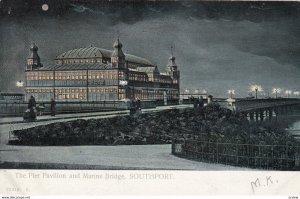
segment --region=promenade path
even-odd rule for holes
[[[37,116],[37,121],[34,122],[38,123],[37,122],[53,120],[70,119],[87,118],[99,116],[116,115],[124,115],[129,114],[129,110],[122,110],[118,111],[109,111],[101,112],[81,113],[61,114],[54,116],[47,115]],[[191,105],[171,105],[169,106],[160,106],[156,108],[144,109],[141,111],[144,113],[150,112],[154,112],[171,109],[179,109],[190,108],[193,106]],[[7,124],[12,123],[12,124],[16,123],[20,123],[24,122],[22,117],[3,117],[1,118],[0,119],[0,125],[3,124]]]

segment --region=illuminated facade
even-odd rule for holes
[[[38,53],[38,48],[34,43],[30,49],[31,53],[27,60],[25,74],[26,82],[25,91],[27,100],[32,94],[38,102],[49,101],[53,98],[57,101],[113,101],[138,98],[142,100],[161,100],[165,99],[174,101],[179,99],[179,86],[180,72],[178,71],[174,55],[170,59],[166,73],[160,73],[157,67],[147,60],[139,57],[128,54],[124,54],[122,50],[122,43],[118,40],[113,44],[114,50],[112,51],[95,47],[82,48],[70,50],[59,55],[55,58],[54,63],[42,65]]]

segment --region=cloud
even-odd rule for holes
[[[294,88],[298,87],[300,69],[299,64],[299,53],[300,45],[298,16],[286,16],[278,17],[274,20],[261,20],[250,18],[246,12],[244,17],[239,14],[235,14],[236,17],[228,17],[228,13],[224,11],[217,17],[207,17],[211,12],[204,6],[195,7],[194,4],[184,3],[184,8],[165,11],[165,7],[149,7],[141,6],[135,9],[130,7],[129,13],[105,11],[105,15],[93,13],[99,11],[94,7],[91,12],[82,12],[71,11],[62,17],[36,16],[27,16],[20,20],[8,18],[0,22],[1,36],[0,66],[2,70],[0,86],[2,90],[14,90],[15,81],[24,78],[24,64],[29,51],[30,42],[35,42],[39,47],[39,53],[43,62],[52,61],[56,55],[73,48],[86,47],[91,45],[111,49],[119,29],[125,52],[146,58],[158,65],[161,71],[165,69],[170,53],[170,46],[175,44],[175,51],[176,61],[181,71],[181,78],[182,87],[189,87],[194,88],[205,87],[216,96],[224,96],[229,88],[235,89],[238,96],[247,96],[249,83],[257,83],[269,89],[273,86],[288,88]],[[202,14],[196,14],[201,9]],[[88,6],[86,10],[92,9]]]
[[[205,87],[218,96],[224,95],[229,88],[235,88],[238,95],[242,96],[247,94],[249,84],[258,83],[269,89],[273,86],[279,86],[289,88],[293,88],[297,87],[299,68],[293,64],[297,60],[279,62],[277,55],[269,56],[273,48],[267,44],[272,41],[276,44],[278,35],[286,36],[280,39],[286,42],[279,41],[277,45],[279,49],[290,48],[294,48],[289,41],[289,30],[283,30],[276,32],[276,24],[267,22],[263,24],[246,21],[214,20],[204,19],[194,19],[187,21],[183,19],[177,19],[173,17],[162,19],[155,19],[137,23],[127,28],[126,24],[120,25],[122,30],[131,37],[126,38],[127,43],[134,43],[135,40],[140,45],[125,45],[130,51],[155,60],[161,66],[163,66],[169,53],[167,47],[174,43],[176,46],[175,53],[177,57],[177,62],[180,67],[182,76],[182,86],[194,88],[201,87]],[[267,43],[265,44],[262,38],[267,38]],[[272,29],[273,34],[269,34],[271,31],[267,29]],[[141,30],[144,30],[144,34],[141,34]],[[285,50],[280,53],[284,54]]]

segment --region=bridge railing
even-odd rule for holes
[[[292,98],[281,98],[279,99],[234,99],[237,100],[233,103],[237,111],[245,111],[257,109],[271,108],[276,107],[289,105],[300,104],[300,99]]]
[[[118,100],[114,101],[74,101],[56,102],[56,114],[65,113],[71,113],[92,112],[98,111],[115,110],[121,110],[128,109],[128,105],[126,101]],[[22,116],[28,106],[28,103],[23,101],[17,102],[10,102],[0,102],[0,117],[9,116]],[[142,100],[141,102],[142,108],[154,108],[158,106],[164,106],[164,100]],[[44,107],[43,109],[40,109],[43,114],[50,114],[51,110],[50,111],[51,102],[37,102],[37,110],[39,113],[39,107],[40,105]],[[166,105],[178,105],[178,100],[168,100]]]
[[[244,167],[267,169],[278,170],[300,170],[300,146],[282,145],[247,144],[227,143],[212,142],[193,140],[174,140],[172,144],[172,154],[184,158],[200,161],[214,163],[219,163],[229,165]]]
[[[84,102],[56,102],[56,113],[68,113],[89,112],[105,110],[110,110],[125,109],[127,108],[125,102],[117,101],[92,101],[86,102],[82,101]],[[24,102],[0,102],[0,117],[7,116],[22,116],[28,106],[28,103]],[[48,114],[51,112],[50,108],[52,103],[48,102],[37,102],[37,109],[38,113],[40,111],[44,114]]]

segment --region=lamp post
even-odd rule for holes
[[[273,88],[272,91],[273,94],[275,94],[277,100],[278,94],[279,93],[281,92],[281,88]]]
[[[195,89],[194,94],[195,92],[196,97],[199,98],[200,89],[199,91],[199,89]]]
[[[20,88],[24,87],[24,82],[20,80],[16,82],[16,87]]]
[[[187,87],[184,91],[184,92],[187,96],[190,92],[190,91]]]
[[[270,98],[269,94],[269,90],[267,89],[265,93],[267,96],[267,98]]]
[[[290,90],[286,90],[285,92],[287,96],[287,98],[289,98],[291,93],[293,92]]]
[[[257,93],[263,91],[263,89],[261,85],[253,84],[255,85],[251,85],[250,88],[250,89],[252,92],[255,91],[255,99],[257,99]]]
[[[257,96],[258,88],[255,88],[256,97],[255,97],[257,100]]]
[[[189,97],[188,95],[190,91],[188,88],[185,88],[183,94],[183,99],[188,99],[190,102]]]
[[[295,95],[297,99],[300,93],[299,91],[295,91],[294,90],[293,95]]]
[[[24,82],[20,80],[16,82],[16,86],[18,89],[19,90],[20,89],[21,91],[21,88],[25,87],[24,86]],[[22,93],[23,92],[25,91],[22,89]],[[26,95],[26,92],[25,93]]]

